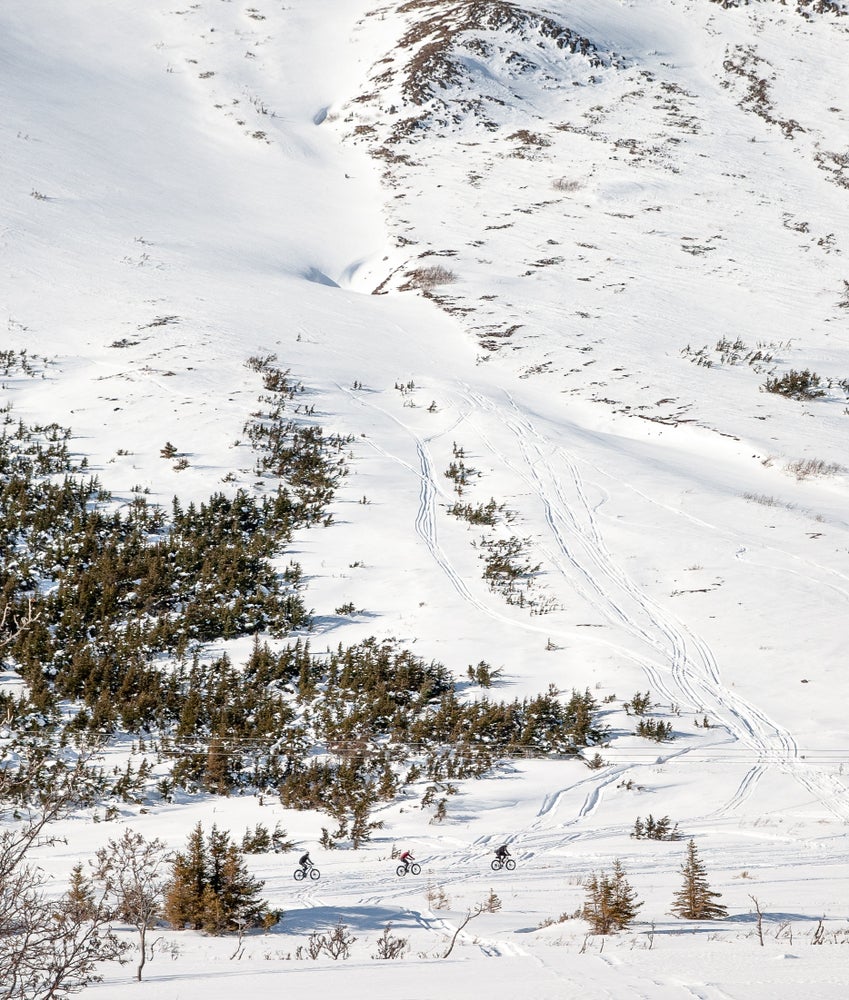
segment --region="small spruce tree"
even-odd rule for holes
[[[80,923],[91,920],[97,908],[93,889],[84,872],[82,863],[78,862],[72,869],[70,879],[69,888],[65,896],[65,901],[68,912],[73,919]]]
[[[164,912],[165,917],[172,926],[180,930],[187,926],[199,930],[203,925],[203,893],[208,881],[208,861],[202,827],[199,822],[191,832],[185,853],[177,853],[172,863],[172,871],[171,880],[166,890]]]
[[[699,858],[694,840],[690,839],[687,850],[687,855],[681,869],[684,879],[683,885],[673,898],[672,912],[682,918],[695,920],[718,919],[727,916],[727,907],[714,901],[722,895],[710,889],[707,880],[704,864]]]
[[[627,927],[636,917],[638,910],[644,905],[638,899],[635,891],[628,881],[620,861],[615,859],[611,876],[604,872],[599,875],[592,873],[585,887],[586,897],[582,915],[591,925],[594,933],[609,934]]]

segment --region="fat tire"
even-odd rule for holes
[[[318,880],[320,877],[320,871],[314,867],[310,869],[309,876],[311,880]]]
[[[491,860],[491,868],[493,871],[497,871],[501,870],[502,866],[501,862],[497,859]]]
[[[516,862],[512,858],[508,858],[504,864],[504,867],[509,871],[514,871],[516,867]]]
[[[396,871],[396,875],[403,878],[407,873],[407,869],[405,865],[402,864],[397,866]]]
[[[421,869],[420,864],[414,863],[410,866],[410,870],[413,875],[418,875],[421,873]]]
[[[304,880],[305,876],[305,872],[299,868],[294,871],[293,876],[296,881],[300,881]]]

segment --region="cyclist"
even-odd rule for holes
[[[502,845],[496,849],[495,852],[496,859],[503,864],[507,858],[511,856],[509,851],[506,845]]]
[[[405,850],[400,856],[400,861],[404,864],[405,868],[405,873],[409,871],[410,863],[416,860],[412,854],[409,850]]]
[[[314,867],[314,864],[311,859],[308,850],[300,857],[298,864],[305,875],[308,869]]]

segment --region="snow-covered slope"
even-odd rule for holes
[[[232,946],[173,935],[185,957],[151,964],[147,989],[157,997],[277,995],[281,971],[290,989],[395,996],[523,995],[580,996],[794,996],[843,997],[843,949],[807,947],[820,915],[842,941],[849,859],[843,651],[849,598],[849,381],[849,24],[845,4],[665,2],[263,0],[162,5],[140,0],[7,0],[0,11],[3,348],[44,356],[44,379],[5,378],[2,395],[22,418],[72,426],[74,449],[123,502],[144,490],[163,504],[256,485],[242,430],[258,395],[247,357],[272,353],[308,387],[315,414],[330,431],[354,437],[331,527],[301,532],[294,546],[315,614],[314,647],[390,635],[459,674],[483,659],[503,672],[498,695],[591,688],[612,734],[597,771],[578,761],[514,761],[494,778],[464,783],[440,825],[411,798],[380,810],[386,827],[368,848],[328,858],[320,892],[295,893],[287,862],[268,857],[258,868],[270,900],[289,914],[273,936],[253,939],[245,961],[224,965]],[[734,918],[716,930],[730,950],[700,934],[681,942],[668,912],[682,845],[631,840],[635,817],[669,815],[699,846]],[[581,906],[580,877],[620,856],[645,903],[636,935],[585,953],[580,920],[538,931],[540,922]],[[179,846],[198,816],[234,828],[279,820],[303,843],[317,842],[322,817],[252,800],[202,800],[122,814],[121,822]],[[513,882],[497,884],[504,908],[446,964],[429,960],[454,920],[491,887],[488,851],[505,839],[521,862]],[[482,537],[527,538],[528,559],[540,567],[519,605],[490,589],[481,574]],[[342,915],[362,938],[354,966],[340,970],[284,961],[304,935]],[[397,882],[386,859],[392,843],[414,843],[432,885],[445,885],[453,908],[435,913],[423,887]],[[60,879],[115,828],[68,822],[68,845],[40,858]],[[423,956],[376,974],[366,943],[390,920]],[[637,737],[622,702],[647,689],[676,738],[661,745]],[[447,514],[454,502],[485,503],[492,498],[513,516],[490,532]],[[792,370],[817,373],[823,395],[802,401],[762,390]],[[751,895],[770,912],[769,950],[752,943]],[[475,471],[461,496],[445,473],[460,452]],[[90,996],[128,996],[122,972]],[[168,440],[189,460],[181,470],[159,456]]]

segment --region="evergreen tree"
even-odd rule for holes
[[[68,914],[79,923],[91,920],[96,911],[96,906],[94,892],[84,873],[82,863],[78,862],[72,869],[70,879],[69,888],[65,896],[65,902]]]
[[[221,872],[221,887],[219,896],[226,920],[226,926],[221,930],[262,925],[268,912],[267,903],[259,897],[265,882],[255,878],[248,872],[242,853],[235,844],[228,843]]]
[[[714,901],[722,896],[709,888],[704,863],[699,859],[694,840],[690,839],[687,850],[687,855],[681,869],[684,879],[683,885],[673,898],[672,912],[678,916],[687,919],[719,919],[727,916],[727,907]]]
[[[585,887],[586,897],[582,915],[591,925],[594,932],[602,934],[608,934],[625,928],[634,920],[643,903],[638,901],[636,893],[628,881],[620,861],[617,858],[614,862],[612,875],[592,873]]]
[[[216,735],[211,741],[207,751],[206,764],[203,776],[203,785],[206,790],[216,794],[228,795],[231,783],[228,752],[223,740]]]
[[[181,929],[187,926],[214,934],[263,924],[268,914],[267,904],[260,896],[264,883],[248,873],[242,850],[230,840],[230,835],[214,826],[205,842],[200,822],[191,833],[186,854],[178,854],[172,864],[172,877],[167,890],[164,914],[173,927]]]
[[[166,890],[164,914],[170,924],[179,930],[187,926],[199,930],[203,924],[203,893],[208,881],[208,865],[206,848],[204,843],[202,826],[199,821],[190,835],[185,853],[178,853],[172,863],[172,873],[171,880]]]

